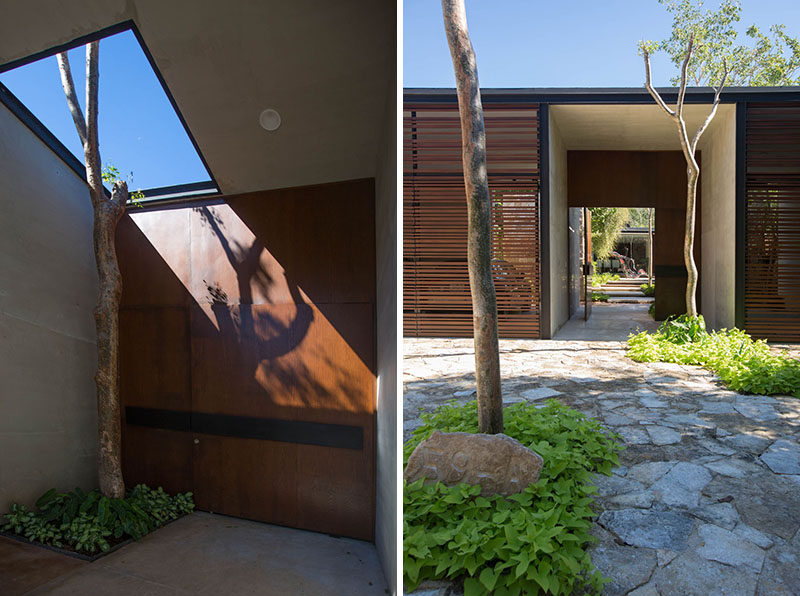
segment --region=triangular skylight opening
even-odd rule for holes
[[[99,57],[99,130],[102,165],[114,165],[127,180],[132,172],[131,190],[142,189],[149,197],[164,187],[178,187],[164,190],[170,194],[180,194],[183,186],[190,192],[216,190],[213,178],[171,101],[132,27],[100,39]],[[83,150],[69,112],[61,84],[55,51],[47,56],[0,73],[0,82],[83,164]],[[85,111],[85,46],[81,45],[69,51],[70,62],[81,105]]]

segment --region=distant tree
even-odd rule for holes
[[[487,176],[484,120],[474,51],[468,33],[464,0],[442,0],[444,23],[455,72],[462,136],[462,159],[468,210],[468,234],[467,243],[469,278],[472,299],[479,431],[485,433],[499,433],[503,431],[502,399],[500,377],[496,296],[491,265],[491,207]]]
[[[629,210],[630,218],[627,225],[638,228],[647,228],[652,208],[630,208]]]
[[[610,256],[616,243],[620,237],[622,230],[631,218],[630,210],[626,208],[602,207],[590,208],[591,214],[592,251],[595,259],[604,259]]]
[[[702,0],[659,0],[673,16],[671,36],[657,44],[657,48],[666,52],[676,67],[681,67],[690,37],[694,39],[693,54],[686,68],[687,80],[696,87],[714,84],[721,80],[723,72],[727,70],[727,84],[737,86],[775,86],[800,85],[800,40],[787,35],[785,25],[777,24],[770,27],[768,33],[764,33],[753,24],[746,31],[747,43],[738,43],[738,32],[734,26],[741,21],[741,3],[737,0],[723,0],[717,11],[703,10]],[[680,84],[680,75],[672,79],[673,84]]]
[[[122,288],[122,282],[115,249],[115,233],[117,225],[124,213],[129,196],[126,182],[118,179],[114,182],[110,198],[105,194],[99,149],[98,130],[99,41],[86,45],[86,111],[85,118],[78,101],[67,53],[63,52],[57,56],[62,83],[69,108],[84,150],[87,181],[94,214],[93,240],[99,287],[98,298],[94,313],[97,337],[98,367],[95,376],[98,407],[99,461],[98,469],[99,486],[103,495],[112,498],[121,498],[126,495],[121,466],[121,432],[119,382],[119,324],[118,317]]]

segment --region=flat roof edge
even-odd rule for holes
[[[653,99],[644,87],[612,87],[596,88],[573,87],[561,88],[552,87],[548,88],[481,88],[481,97],[488,102],[531,103],[652,103]],[[720,102],[731,103],[746,101],[800,101],[800,86],[785,87],[731,87],[723,89]],[[456,101],[456,92],[454,88],[403,88],[404,102],[432,103],[446,101]],[[686,92],[686,103],[710,103],[714,95],[714,90],[709,87],[689,87]],[[674,102],[677,98],[677,87],[658,87],[658,91],[667,102]]]

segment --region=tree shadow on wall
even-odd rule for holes
[[[244,367],[249,385],[248,394],[278,393],[298,399],[306,406],[338,408],[348,405],[348,397],[364,392],[357,378],[337,359],[342,356],[320,344],[311,329],[321,329],[326,321],[304,298],[298,285],[284,272],[278,273],[265,265],[265,245],[257,238],[244,241],[237,239],[242,232],[232,228],[217,210],[205,206],[192,209],[200,217],[203,227],[210,231],[218,243],[235,275],[235,287],[239,297],[237,302],[230,296],[224,279],[203,280],[220,339],[236,354],[234,366]],[[227,284],[230,289],[233,284],[231,279]]]

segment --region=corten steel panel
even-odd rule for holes
[[[777,341],[800,342],[800,102],[779,104],[748,103],[746,116],[745,233],[745,328],[752,336]]]
[[[126,474],[153,479],[173,473],[190,478],[198,507],[248,518],[368,539],[373,538],[375,487],[375,293],[374,186],[372,180],[234,196],[226,202],[137,215],[118,245],[123,272],[135,271],[136,291],[127,292],[125,310],[128,330],[123,348],[131,355],[151,348],[152,357],[127,365],[132,373],[121,376],[126,395],[148,396],[126,399],[123,405],[194,412],[186,431],[125,426],[126,435],[132,438],[126,449]],[[290,431],[285,440],[209,434],[198,425],[210,415],[245,417],[249,420],[291,421],[346,426],[358,431],[360,448],[300,444]],[[180,462],[166,458],[144,466],[147,436],[157,436],[161,446],[170,441],[177,452],[190,454]],[[165,372],[153,374],[145,391],[138,387],[136,378],[161,365],[152,359],[164,358]],[[166,319],[165,311],[183,316],[183,336],[176,321]],[[177,399],[175,387],[185,388],[186,404]],[[142,258],[150,265],[150,276],[137,262]],[[168,234],[186,234],[180,242]],[[163,215],[164,231],[157,225]]]
[[[404,335],[409,336],[443,336],[464,337],[472,335],[472,308],[467,265],[467,212],[461,160],[460,120],[457,105],[407,104],[404,109],[403,303],[404,307]],[[487,141],[487,162],[492,215],[492,258],[498,310],[498,328],[501,337],[540,337],[539,180],[538,105],[494,105],[484,107]]]
[[[568,154],[568,202],[570,207],[654,207],[656,211],[654,241],[654,257],[655,273],[658,280],[655,298],[655,316],[659,320],[685,312],[686,273],[683,255],[686,209],[686,163],[682,151],[597,151],[571,150]],[[697,267],[701,267],[700,233],[701,227],[700,210],[701,193],[698,181],[694,250]],[[697,151],[697,161],[701,164],[701,154]],[[697,302],[700,303],[700,289],[698,285]]]

